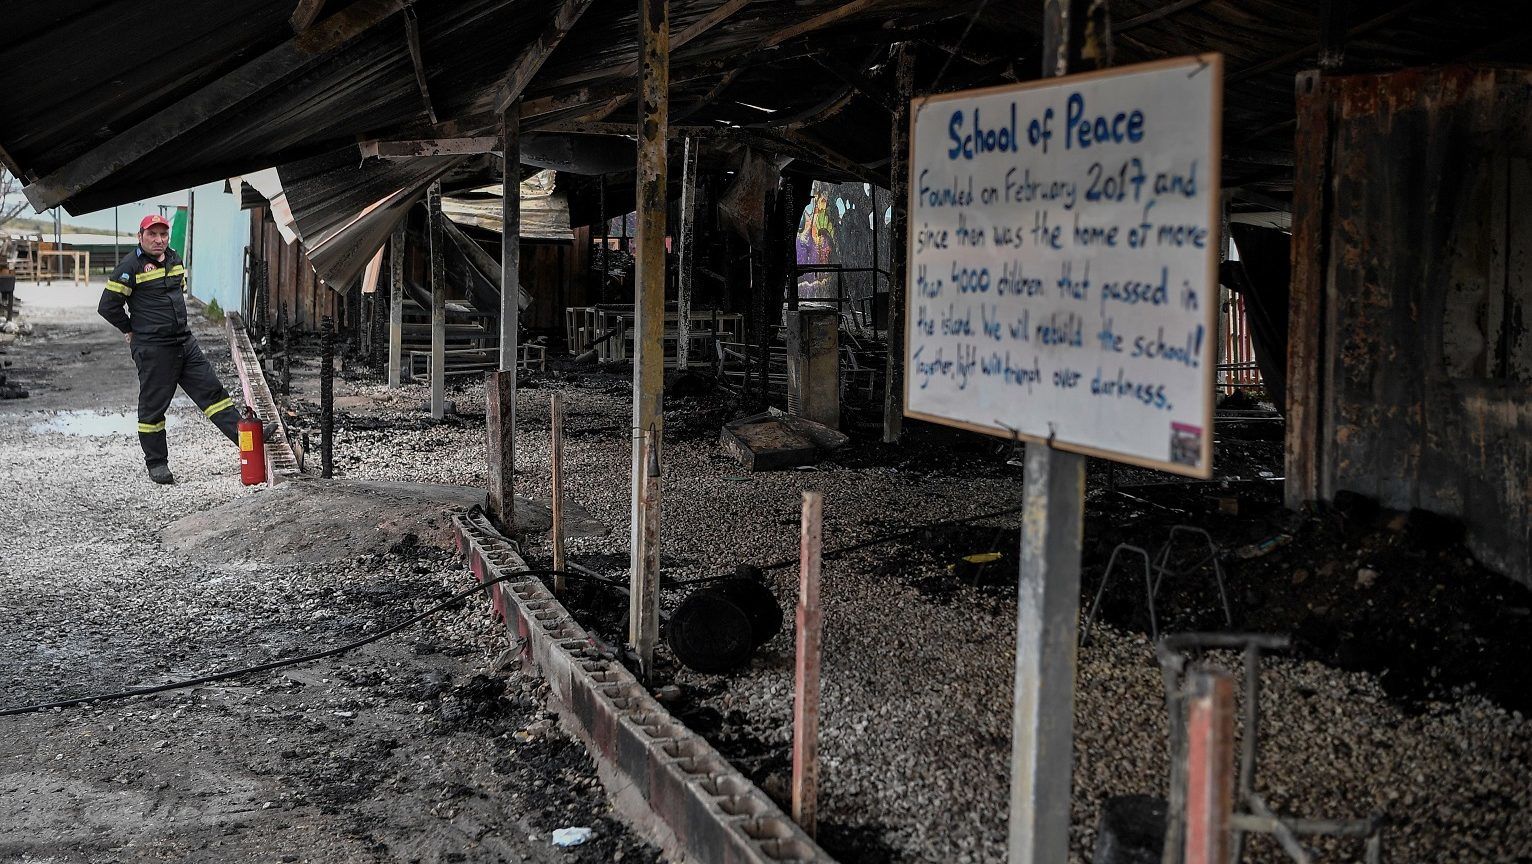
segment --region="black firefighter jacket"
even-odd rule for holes
[[[99,314],[123,333],[132,332],[136,344],[172,344],[182,342],[190,333],[183,290],[187,282],[186,269],[179,253],[167,248],[162,261],[157,262],[137,248],[121,261],[110,276],[98,306]]]

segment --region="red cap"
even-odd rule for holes
[[[153,214],[144,217],[140,223],[139,231],[142,232],[154,225],[162,225],[168,228],[171,227],[169,221],[161,215]]]

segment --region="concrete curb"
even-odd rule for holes
[[[277,440],[265,442],[266,472],[269,486],[297,477],[300,473],[296,456],[287,439],[285,422],[267,383],[257,355],[239,313],[231,311],[226,314],[226,327],[231,353],[241,384],[245,404],[253,408],[258,418],[264,423],[276,422],[280,431]]]
[[[774,802],[735,769],[704,740],[673,718],[619,662],[603,651],[538,578],[529,576],[500,583],[490,589],[493,607],[513,635],[522,639],[521,651],[534,662],[593,751],[641,794],[647,805],[672,834],[685,855],[705,864],[835,864],[832,858],[815,844]],[[466,557],[472,574],[481,582],[527,568],[513,546],[496,532],[483,513],[454,516],[458,551]]]

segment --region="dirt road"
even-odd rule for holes
[[[535,682],[497,664],[507,646],[476,601],[344,657],[202,687],[45,713],[0,717],[0,859],[34,862],[272,861],[654,861],[658,855],[614,818],[585,750],[558,730]],[[176,487],[157,487],[147,480],[134,433],[136,385],[123,339],[94,316],[94,290],[21,286],[24,313],[36,327],[34,338],[0,346],[10,380],[31,390],[30,398],[0,404],[0,709],[175,680],[343,644],[422,610],[470,584],[460,562],[443,550],[404,540],[324,564],[285,564],[162,548],[159,532],[178,518],[261,492],[240,486],[234,450],[182,395],[170,413],[168,433]],[[221,329],[209,324],[200,339],[232,391],[237,389]],[[594,828],[594,839],[570,850],[553,847],[550,832],[566,825]]]

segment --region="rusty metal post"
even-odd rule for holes
[[[399,387],[401,383],[402,351],[402,317],[404,297],[404,251],[407,217],[395,228],[390,241],[390,280],[388,346],[387,368],[388,372],[388,386],[392,388]]]
[[[442,420],[445,410],[445,349],[446,327],[446,291],[444,231],[441,207],[441,183],[438,179],[431,184],[428,194],[429,231],[430,238],[431,336],[430,411],[432,419]]]
[[[598,304],[605,301],[606,293],[609,289],[610,265],[609,245],[610,239],[610,218],[608,214],[606,196],[606,175],[602,174],[599,179],[598,192],[598,208],[601,222],[600,233],[601,254],[600,259],[600,278],[594,300]],[[594,338],[595,334],[591,334],[589,338]]]
[[[1024,504],[1018,595],[1008,847],[1009,864],[1049,864],[1067,859],[1071,801],[1074,698],[1080,604],[1079,578],[1082,547],[1086,457],[1057,450],[1039,442],[1026,445],[1024,475]],[[1047,0],[1044,9],[1043,77],[1067,74],[1071,42],[1082,39],[1084,0]],[[897,260],[904,241],[902,229],[891,234]],[[903,287],[902,271],[892,283]]]
[[[913,42],[901,42],[895,48],[896,112],[892,122],[890,177],[891,206],[893,210],[889,236],[891,244],[886,367],[883,442],[896,443],[902,434],[904,371],[908,202],[909,191],[910,103],[913,93],[913,78],[915,54]]]
[[[665,298],[669,52],[668,0],[639,0],[641,80],[637,170],[637,248],[635,258],[635,311],[632,502],[630,545],[630,640],[638,650],[644,677],[652,675],[653,649],[658,637],[659,545],[659,465],[661,460]]]
[[[520,100],[510,103],[503,115],[501,133],[503,152],[502,179],[502,230],[499,371],[514,373],[518,359],[520,292],[519,271],[521,228],[520,173],[519,151]],[[515,412],[513,404],[507,411],[514,427]]]
[[[1254,783],[1258,754],[1260,719],[1260,645],[1250,643],[1245,646],[1243,656],[1243,679],[1244,717],[1243,730],[1240,740],[1240,758],[1238,770],[1237,801],[1248,801],[1254,794]],[[1244,834],[1236,827],[1231,828],[1229,861],[1241,862],[1244,848]]]
[[[796,622],[796,664],[791,799],[792,817],[811,838],[816,834],[818,781],[819,777],[818,738],[820,697],[820,651],[822,628],[820,601],[820,579],[823,495],[817,491],[804,491],[802,498],[800,545],[800,591]]]
[[[1079,607],[1079,575],[1082,543],[1085,457],[1029,443],[1025,455],[1021,558],[1018,591],[1009,831],[1009,861],[1013,864],[1049,864],[1067,859],[1072,776],[1073,704]]]
[[[645,557],[634,570],[637,575],[631,582],[635,587],[630,599],[636,634],[633,644],[640,659],[642,677],[647,681],[652,677],[654,648],[658,640],[660,587],[659,582],[659,557],[661,489],[661,471],[659,453],[660,436],[657,430],[650,430],[641,438],[639,519],[635,521],[642,526],[641,548]]]
[[[1234,688],[1232,678],[1222,671],[1199,669],[1188,674],[1186,682],[1186,818],[1184,864],[1226,864],[1228,858],[1234,786]]]
[[[551,533],[553,568],[557,571],[565,570],[565,549],[563,489],[563,448],[564,412],[562,394],[553,392],[550,401],[551,452]],[[555,577],[555,591],[560,592],[567,590],[566,579],[561,573]]]
[[[321,478],[330,479],[333,475],[333,449],[334,403],[333,395],[334,385],[334,330],[333,321],[330,316],[323,316],[321,323],[320,414],[321,440]]]
[[[677,372],[685,371],[689,364],[690,354],[689,345],[695,251],[694,221],[695,217],[698,150],[701,142],[687,136],[684,141],[683,160],[683,171],[680,206],[681,223],[677,263],[678,267]]]
[[[518,375],[520,222],[519,124],[520,101],[509,104],[502,117],[501,140],[503,151],[502,174],[502,212],[500,310],[500,343],[498,371],[486,375],[486,423],[489,491],[492,515],[507,533],[515,532],[514,486]]]

